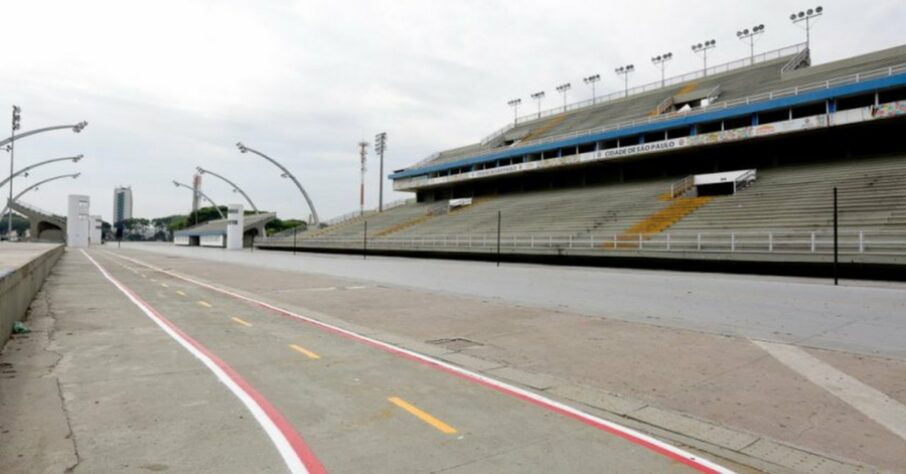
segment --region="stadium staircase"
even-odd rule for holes
[[[541,126],[529,132],[521,141],[526,142],[531,140],[553,129],[563,122],[568,116],[565,114],[554,117]]]
[[[602,247],[611,249],[618,248],[636,248],[639,239],[649,239],[654,235],[663,232],[699,208],[710,202],[713,198],[709,196],[703,197],[680,197],[674,198],[669,206],[654,213],[627,229],[616,238],[616,242],[605,243]]]

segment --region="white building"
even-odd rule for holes
[[[68,195],[68,209],[66,226],[67,240],[67,246],[74,247],[88,247],[91,225],[89,214],[89,197],[84,195]]]
[[[116,187],[114,193],[113,222],[114,225],[126,219],[131,219],[133,215],[133,204],[131,187]]]

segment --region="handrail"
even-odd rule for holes
[[[781,69],[781,74],[789,72],[798,68],[799,64],[801,64],[804,60],[810,56],[810,49],[807,47],[801,51],[789,60]]]
[[[538,252],[572,250],[587,252],[629,251],[701,253],[796,254],[830,255],[833,249],[833,229],[813,230],[705,231],[664,232],[657,234],[581,234],[555,233],[501,234],[501,247],[510,251]],[[456,248],[462,250],[491,252],[497,249],[497,233],[478,234],[436,234],[409,236],[369,237],[368,248],[391,248],[415,250]],[[856,228],[841,230],[838,234],[838,248],[841,255],[906,255],[906,232]],[[362,246],[362,236],[332,237],[328,235],[298,239],[295,244],[300,247],[337,246]],[[282,244],[272,239],[267,245],[272,246]]]
[[[480,142],[481,145],[486,145],[498,137],[504,134],[515,127],[517,123],[508,123],[507,125],[497,130],[483,138]]]
[[[537,139],[514,146],[507,150],[518,150],[525,147],[567,139],[611,131],[629,127],[665,121],[682,116],[686,117],[716,110],[722,110],[742,105],[746,105],[784,97],[794,96],[813,91],[863,82],[881,77],[887,77],[906,72],[906,63],[900,64],[847,75],[797,86],[780,89],[735,99],[710,104],[706,107],[680,112],[675,111],[655,116],[650,116],[591,129],[566,133]],[[461,156],[457,161],[478,158],[492,154],[499,153],[500,149],[491,149],[474,154]],[[405,171],[414,170],[418,167],[414,165]]]

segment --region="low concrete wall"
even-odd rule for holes
[[[46,245],[46,248],[33,248],[33,254],[20,259],[9,266],[0,265],[0,349],[5,344],[11,332],[13,323],[23,318],[35,295],[64,251],[63,245]],[[26,244],[13,244],[0,247],[0,252],[7,252],[18,251],[17,246]]]

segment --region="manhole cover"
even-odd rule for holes
[[[462,350],[471,347],[483,346],[483,344],[463,338],[445,338],[441,339],[425,341],[430,344],[443,346],[449,349],[456,351]]]

